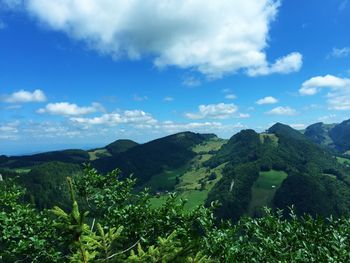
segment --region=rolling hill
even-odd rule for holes
[[[244,130],[232,137],[211,160],[207,162],[207,166],[215,166],[222,162],[227,162],[222,174],[222,179],[214,186],[207,199],[207,205],[216,200],[220,202],[222,206],[215,211],[219,217],[237,219],[246,214],[259,215],[261,206],[275,207],[284,209],[292,205],[296,205],[296,211],[300,214],[307,212],[314,215],[318,214],[326,216],[332,214],[338,216],[350,213],[350,203],[349,170],[338,162],[331,152],[315,144],[299,132],[286,125],[277,123],[264,134],[259,134],[251,130]]]
[[[316,123],[307,127],[304,134],[310,139],[314,142],[320,145],[326,146],[337,151],[342,154],[346,154],[350,149],[350,120],[346,120],[339,124],[332,124]]]

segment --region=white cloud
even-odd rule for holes
[[[262,98],[257,101],[256,100],[256,104],[260,105],[269,104],[273,104],[278,103],[278,99],[275,98],[271,96],[267,96],[267,97]]]
[[[342,48],[333,48],[332,52],[331,52],[330,56],[337,58],[342,58],[346,57],[350,55],[350,47],[346,47]]]
[[[219,119],[223,119],[227,118],[231,116],[237,112],[238,108],[236,105],[232,104],[219,103],[219,104],[200,105],[199,108],[198,106],[199,110],[197,113],[187,113],[186,112],[185,117],[189,119],[202,119],[206,118]]]
[[[193,76],[187,76],[183,79],[182,84],[185,86],[192,87],[196,87],[201,85],[201,81],[197,78]]]
[[[327,95],[326,94],[329,109],[338,110],[350,110],[350,79],[346,78],[341,78],[331,75],[327,75],[323,76],[317,76],[310,79],[304,82],[298,92],[302,95],[314,95],[318,93],[323,89],[328,89],[330,90]]]
[[[92,113],[99,111],[103,111],[103,109],[102,105],[98,103],[94,103],[90,106],[85,107],[81,107],[76,104],[65,102],[61,102],[57,103],[51,103],[47,104],[45,108],[41,108],[37,110],[37,113],[43,114],[44,113],[48,113],[54,115],[70,116],[77,115],[84,115]]]
[[[179,0],[161,1],[157,0],[139,1],[83,0],[29,0],[23,2],[27,11],[41,22],[54,30],[65,32],[74,39],[85,41],[89,47],[101,53],[117,58],[125,56],[133,60],[151,55],[156,66],[160,68],[171,66],[196,70],[212,78],[234,73],[240,70],[259,69],[254,75],[263,75],[271,73],[285,73],[297,70],[301,64],[292,60],[297,57],[292,54],[277,60],[272,66],[268,66],[265,51],[268,45],[269,31],[271,23],[276,18],[280,0],[222,0],[218,1],[186,0]]]
[[[268,115],[273,115],[288,116],[292,116],[297,114],[296,110],[290,107],[285,107],[279,106],[267,112]]]
[[[32,92],[23,90],[22,90],[15,92],[9,95],[4,95],[2,99],[4,102],[11,103],[19,103],[38,102],[42,102],[46,101],[46,97],[43,91],[38,89],[37,89]]]
[[[224,97],[227,99],[232,100],[237,98],[236,95],[232,94],[228,94]]]
[[[127,110],[120,113],[106,113],[98,117],[86,118],[78,117],[70,118],[70,120],[74,122],[79,124],[92,125],[104,125],[115,126],[121,124],[138,124],[136,125],[143,124],[154,124],[158,121],[152,117],[152,115],[141,110]]]
[[[165,96],[163,100],[167,102],[175,101],[174,100],[174,98],[169,96],[166,97]]]
[[[250,118],[250,114],[246,113],[239,113],[238,116],[238,118]]]
[[[319,121],[327,123],[334,122],[336,117],[338,117],[334,114],[328,114],[330,115],[325,115],[318,118]]]
[[[18,137],[20,121],[15,121],[13,122],[8,122],[1,125],[0,126],[0,140],[16,140]]]
[[[285,74],[286,74],[299,71],[301,69],[303,62],[303,58],[301,54],[297,52],[293,52],[281,58],[277,59],[275,63],[271,65],[269,65],[266,63],[257,67],[248,69],[248,75],[253,76],[260,76],[272,74],[276,73]]]

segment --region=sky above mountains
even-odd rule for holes
[[[251,128],[261,131],[278,121],[299,129],[318,121],[330,123],[350,118],[350,1],[346,0],[286,0],[282,1],[262,0],[225,0],[211,1],[195,0],[143,1],[81,0],[0,0],[0,154],[20,154],[66,148],[97,147],[120,138],[128,138],[143,142],[165,135],[186,130],[215,133],[226,139],[243,128]]]

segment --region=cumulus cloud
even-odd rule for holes
[[[278,103],[278,99],[275,98],[271,96],[267,96],[267,97],[262,98],[257,101],[256,100],[256,104],[260,105],[269,104],[273,104]]]
[[[23,90],[20,90],[9,95],[3,95],[2,101],[9,103],[19,103],[38,102],[42,102],[46,101],[46,97],[43,91],[39,89],[37,89],[32,92]]]
[[[314,95],[318,93],[323,89],[328,89],[329,91],[327,95],[326,95],[329,108],[335,110],[350,110],[350,79],[346,78],[341,78],[331,75],[327,75],[323,76],[318,76],[311,78],[303,83],[298,92],[302,95]]]
[[[189,119],[202,119],[206,118],[219,119],[224,119],[230,117],[237,112],[238,108],[237,106],[231,103],[231,104],[220,103],[218,104],[200,105],[198,108],[198,112],[196,113],[187,113],[186,112],[185,117]]]
[[[296,110],[290,107],[285,107],[279,106],[267,112],[268,115],[273,115],[288,116],[292,116],[297,114]]]
[[[103,109],[102,105],[98,103],[94,103],[90,106],[85,107],[81,107],[76,104],[65,102],[60,102],[58,103],[51,103],[47,104],[45,108],[41,108],[37,110],[37,113],[43,114],[44,113],[55,115],[69,116],[76,115],[84,115],[92,113],[99,111],[103,111]]]
[[[77,117],[69,119],[74,122],[79,124],[94,125],[104,125],[115,126],[121,124],[154,124],[158,121],[152,117],[152,115],[141,110],[127,110],[120,113],[106,113],[98,117],[87,118]]]
[[[277,59],[275,63],[271,65],[269,65],[266,63],[257,67],[248,69],[248,75],[253,76],[260,76],[273,74],[275,73],[286,74],[299,71],[301,69],[303,62],[303,58],[301,54],[297,52],[293,52],[281,58]]]
[[[297,70],[301,65],[301,55],[295,52],[279,59],[271,66],[267,61],[265,51],[268,45],[269,31],[271,22],[275,20],[280,2],[279,0],[222,0],[218,1],[186,0],[180,0],[160,1],[156,0],[140,1],[82,0],[63,1],[59,0],[23,0],[25,10],[39,21],[54,30],[65,32],[74,39],[85,41],[89,47],[117,59],[124,56],[134,60],[151,55],[154,65],[160,68],[171,66],[196,70],[212,78],[234,73],[242,69],[247,70],[250,75],[264,75],[272,73],[287,73]]]

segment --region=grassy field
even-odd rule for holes
[[[21,168],[11,169],[14,171],[21,174],[25,173],[29,173],[30,172],[32,168],[30,167],[25,167]]]
[[[93,161],[100,158],[100,157],[105,156],[111,156],[111,154],[105,149],[97,149],[93,151],[89,151],[88,153],[91,161]]]
[[[278,171],[273,170],[266,172],[260,172],[259,178],[254,184],[252,188],[252,199],[249,208],[249,215],[253,215],[257,212],[264,206],[269,206],[276,191],[284,180],[287,178],[287,174],[282,171]]]
[[[345,158],[341,157],[337,157],[337,161],[342,164],[346,164],[350,165],[350,159]]]
[[[175,170],[167,170],[161,174],[152,177],[152,179],[148,182],[146,186],[152,189],[158,189],[158,196],[151,199],[152,206],[156,207],[165,202],[167,194],[165,190],[178,193],[178,198],[186,199],[188,203],[184,204],[187,209],[192,209],[199,205],[204,204],[205,201],[209,192],[216,182],[222,178],[222,169],[224,168],[225,164],[219,166],[212,169],[204,166],[205,161],[209,160],[212,156],[211,151],[217,151],[227,140],[213,139],[205,143],[192,148],[198,155],[190,161],[187,165]],[[216,178],[208,178],[214,173]]]

